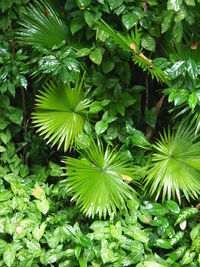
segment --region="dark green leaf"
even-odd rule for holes
[[[138,16],[136,14],[132,13],[127,13],[122,16],[122,21],[127,30],[131,29],[137,22],[138,18]]]
[[[97,48],[91,52],[89,56],[89,57],[91,60],[93,62],[98,65],[100,65],[102,60],[102,50],[101,48]]]
[[[142,47],[143,47],[147,50],[155,52],[153,51],[155,51],[156,43],[154,38],[148,34],[147,34],[143,36],[141,42]]]
[[[165,203],[170,212],[172,212],[174,214],[178,214],[180,211],[180,209],[178,205],[175,201],[169,200],[168,199]]]

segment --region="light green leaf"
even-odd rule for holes
[[[184,221],[189,218],[193,217],[198,214],[198,209],[196,208],[187,208],[189,207],[185,208],[181,210],[175,223],[175,225],[176,225]]]
[[[3,255],[3,259],[5,264],[9,267],[11,267],[15,259],[16,255],[16,250],[11,247],[13,246],[9,246],[5,251]]]
[[[82,57],[86,56],[90,54],[90,49],[88,48],[83,48],[79,50],[78,49],[77,55],[76,53],[77,57]]]
[[[37,200],[34,201],[38,209],[39,210],[44,214],[46,214],[48,212],[49,208],[49,201],[46,199],[41,200],[43,201]]]
[[[32,231],[33,237],[38,241],[41,239],[44,234],[45,229],[46,227],[46,223],[44,222],[39,226],[35,226]]]
[[[149,142],[147,141],[145,136],[144,136],[143,132],[139,131],[140,130],[133,129],[132,136],[132,141],[135,145],[143,148],[147,148],[151,146]]]
[[[195,92],[192,92],[189,97],[188,102],[191,109],[194,109],[196,107],[197,103],[197,96]]]
[[[107,122],[103,120],[99,121],[95,124],[95,130],[98,136],[99,135],[103,133],[107,130],[108,126],[108,122]]]
[[[185,3],[190,6],[195,6],[195,0],[185,0]]]
[[[167,8],[168,10],[172,10],[176,11],[176,12],[180,10],[182,3],[183,0],[168,0],[167,4]]]
[[[2,152],[6,151],[6,148],[0,145],[0,152]]]
[[[194,227],[190,233],[190,236],[192,240],[193,241],[196,237],[200,236],[200,223],[198,224]]]

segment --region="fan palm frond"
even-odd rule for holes
[[[103,215],[104,219],[108,213],[110,216],[112,212],[116,212],[116,208],[121,209],[126,208],[126,200],[132,198],[135,191],[126,183],[124,178],[128,178],[131,180],[134,174],[134,170],[129,163],[121,160],[119,152],[112,150],[108,147],[104,150],[103,146],[101,142],[95,143],[93,140],[90,147],[82,153],[83,159],[78,159],[67,157],[65,158],[64,163],[66,163],[67,176],[68,176],[67,180],[69,187],[69,192],[74,193],[73,199],[75,199],[81,210],[86,216],[93,217],[97,214],[99,214],[100,219]]]
[[[62,43],[62,42],[66,41],[67,37],[67,30],[66,25],[62,19],[59,16],[55,9],[51,5],[48,1],[37,1],[33,4],[30,4],[26,9],[23,20],[18,23],[22,26],[17,33],[17,39],[22,43],[28,45],[37,46],[41,46],[47,48],[51,48]]]
[[[85,119],[84,115],[87,113],[90,103],[88,99],[82,97],[82,87],[84,75],[80,81],[77,79],[74,89],[73,87],[72,89],[69,82],[68,85],[62,84],[57,84],[52,82],[48,84],[44,87],[45,91],[40,91],[40,95],[38,95],[36,101],[37,101],[35,114],[33,112],[33,121],[36,127],[39,127],[38,131],[41,135],[45,135],[45,139],[49,138],[48,143],[53,141],[53,145],[58,142],[58,150],[64,142],[64,148],[65,152],[69,147],[71,149],[76,140],[78,136],[82,131],[85,123]]]
[[[164,201],[166,194],[168,199],[177,197],[180,203],[181,201],[181,191],[189,201],[190,198],[197,198],[200,191],[200,143],[198,140],[198,136],[194,134],[194,129],[193,124],[187,125],[185,122],[180,124],[176,130],[171,133],[169,128],[167,134],[165,130],[163,135],[160,135],[160,140],[156,142],[153,146],[155,151],[152,157],[152,165],[145,180],[145,187],[150,189],[149,193],[152,195],[156,194],[156,201],[162,192],[162,201]]]
[[[136,30],[134,34],[132,30],[131,36],[130,36],[127,31],[126,35],[123,34],[117,31],[111,27],[104,21],[101,19],[100,21],[96,22],[101,28],[104,31],[110,36],[119,47],[128,52],[131,52],[134,63],[138,65],[145,71],[148,71],[151,75],[153,79],[154,77],[159,81],[165,81],[167,78],[167,74],[159,68],[153,65],[152,60],[148,58],[143,54],[141,49],[139,47],[140,40],[140,36],[137,30]]]

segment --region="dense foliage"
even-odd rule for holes
[[[135,266],[139,267],[184,266],[200,266],[200,230],[199,207],[200,183],[200,114],[199,110],[200,102],[200,57],[199,38],[200,0],[95,0],[55,0],[0,0],[0,7],[0,210],[0,266],[82,266]]]

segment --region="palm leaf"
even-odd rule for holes
[[[71,88],[68,82],[68,86],[64,84],[57,84],[52,82],[48,84],[44,87],[45,91],[40,91],[40,95],[37,95],[37,99],[36,110],[33,114],[33,121],[36,127],[39,127],[38,131],[41,135],[45,135],[44,138],[48,139],[48,143],[52,141],[53,145],[58,142],[58,150],[64,142],[64,148],[65,152],[69,147],[71,149],[78,136],[82,131],[85,123],[85,117],[84,115],[89,107],[90,101],[82,97],[81,91],[84,75],[79,83],[78,78],[76,82],[75,88]]]
[[[167,74],[159,68],[153,65],[151,60],[143,55],[141,52],[142,51],[139,47],[140,40],[140,36],[137,30],[135,31],[135,35],[132,31],[131,36],[127,33],[125,35],[115,30],[109,26],[106,22],[101,19],[100,21],[96,22],[100,27],[100,28],[108,34],[115,42],[119,47],[128,52],[132,53],[132,58],[135,64],[136,64],[144,70],[151,74],[152,78],[156,78],[157,80],[164,81],[167,79]]]
[[[18,30],[17,35],[17,39],[22,43],[28,45],[37,46],[41,46],[47,48],[52,48],[53,46],[57,46],[63,42],[65,42],[67,38],[67,30],[66,25],[62,19],[59,16],[55,9],[51,5],[48,1],[37,1],[33,4],[35,5],[31,4],[27,7],[22,21],[18,22],[22,27]]]
[[[122,161],[118,152],[114,150],[111,150],[108,146],[105,151],[100,141],[97,145],[93,140],[90,147],[82,153],[83,159],[78,159],[67,157],[65,158],[64,163],[66,163],[67,176],[68,176],[67,180],[69,187],[69,192],[74,193],[73,199],[75,199],[81,210],[86,216],[93,217],[98,213],[101,219],[102,215],[105,219],[107,212],[110,216],[112,212],[116,212],[116,208],[121,209],[126,208],[126,200],[131,199],[134,192],[133,188],[123,181],[122,177],[133,177],[134,171],[127,162]]]
[[[149,194],[152,195],[156,194],[156,201],[162,192],[162,198],[163,202],[166,196],[168,199],[177,197],[180,203],[181,201],[181,191],[189,201],[190,198],[197,198],[200,191],[200,142],[197,140],[198,136],[194,134],[194,129],[193,124],[187,125],[185,122],[180,124],[176,130],[171,133],[169,129],[167,134],[164,130],[164,134],[160,136],[160,140],[156,142],[153,146],[155,151],[152,157],[152,164],[147,176],[145,180],[145,187],[149,189]]]

